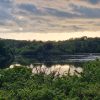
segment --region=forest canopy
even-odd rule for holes
[[[68,40],[64,41],[57,41],[59,42],[51,41],[44,42],[42,41],[26,41],[12,40],[6,39],[8,40],[2,39],[0,39],[0,43],[3,44],[1,43],[5,44],[4,47],[5,48],[9,48],[10,50],[13,54],[14,55],[33,55],[38,57],[41,56],[56,55],[63,55],[72,54],[87,53],[100,53],[100,38],[88,38],[84,36],[84,37],[73,39]]]

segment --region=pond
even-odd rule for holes
[[[8,67],[11,68],[19,66],[24,66],[30,68],[32,68],[32,73],[38,73],[42,72],[43,73],[50,74],[52,72],[56,74],[56,75],[60,74],[61,75],[66,74],[75,75],[73,74],[79,75],[80,75],[80,74],[83,70],[82,65],[83,67],[84,62],[85,62],[97,59],[97,58],[100,59],[100,55],[98,54],[87,54],[81,55],[82,54],[78,55],[66,55],[47,58],[42,59],[40,58],[35,58],[31,56],[26,57],[18,56],[16,58],[13,63]]]
[[[96,58],[100,59],[100,54],[78,54],[74,55],[62,55],[54,56],[50,56],[46,57],[48,56],[44,57],[35,57],[31,55],[32,56],[27,56],[27,57],[19,55],[20,56],[15,56],[15,58],[12,62],[12,60],[8,60],[1,62],[0,63],[0,69],[1,67],[3,68],[8,67],[13,64],[20,64],[24,66],[28,66],[32,64],[35,66],[39,64],[40,64],[44,65],[43,64],[47,67],[52,67],[54,65],[59,65],[57,64],[62,65],[67,65],[71,66],[69,65],[76,67],[80,67],[82,63],[93,60],[98,59]]]

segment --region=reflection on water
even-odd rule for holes
[[[66,64],[64,65],[57,64],[53,65],[50,67],[48,67],[44,64],[37,64],[36,66],[32,64],[30,64],[30,65],[25,67],[30,68],[32,69],[32,73],[34,74],[43,73],[48,75],[52,73],[53,74],[56,76],[59,75],[59,76],[66,75],[78,75],[79,76],[82,71],[83,73],[83,69],[80,67],[75,67],[74,65],[70,65]],[[12,68],[22,66],[19,64],[13,64],[12,66],[11,64],[9,68]]]
[[[95,60],[96,58],[100,58],[100,53],[99,55],[97,54],[98,55],[94,54],[87,54],[83,55],[79,54],[81,55],[67,55],[59,56],[51,57],[51,56],[47,58],[42,59],[38,58],[30,57],[21,57],[23,56],[16,57],[16,58],[12,65],[10,65],[10,69],[11,68],[22,66],[25,66],[32,69],[32,73],[34,74],[39,73],[43,73],[47,74],[47,75],[52,73],[52,74],[61,76],[62,75],[77,75],[79,76],[82,71],[83,73],[83,69],[81,67],[82,63],[86,61]]]
[[[9,66],[9,68],[20,67],[22,65],[20,64],[13,64]]]
[[[56,64],[61,63],[59,64],[64,63],[75,63],[73,62],[77,63],[89,61],[97,59],[97,58],[100,59],[100,54],[95,54],[91,53],[93,54],[84,54],[70,55],[61,55],[53,56],[49,56],[45,58],[46,57],[37,57],[37,58],[31,55],[30,57],[30,55],[26,57],[20,56],[16,57],[15,62],[18,63],[22,64],[23,65],[28,65],[32,63],[32,64],[37,63],[47,63],[48,64],[49,62],[49,66],[51,64],[58,63]]]
[[[4,59],[0,58],[0,68],[2,69],[7,67],[11,65],[13,61],[13,59],[9,58],[5,58],[4,56]]]
[[[51,67],[49,67],[49,68],[44,65],[36,67],[32,66],[30,66],[32,69],[32,73],[35,73],[33,74],[38,73],[42,73],[40,72],[47,74],[47,75],[53,73],[55,74],[53,75],[66,75],[70,74],[71,75],[76,75],[74,74],[78,75],[84,70],[80,67],[77,67],[77,68],[74,66],[70,66],[66,64],[67,65],[61,65],[63,66],[59,65],[54,65]]]
[[[84,62],[92,60],[95,60],[96,58],[100,58],[100,54],[85,54],[83,55],[79,54],[77,55],[67,55],[59,56],[51,57],[51,56],[47,58],[42,59],[40,58],[35,58],[32,56],[33,57],[28,56],[30,57],[21,57],[23,56],[16,57],[15,61],[10,67],[10,68],[14,68],[15,66],[17,67],[23,65],[21,66],[25,66],[32,69],[32,73],[44,73],[48,75],[49,74],[54,73],[56,75],[64,75],[66,74],[73,75],[77,74],[75,75],[80,75],[80,73],[84,71],[83,70],[81,67],[83,63]]]

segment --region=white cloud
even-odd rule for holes
[[[98,0],[94,1],[95,0],[1,0],[0,3],[0,25],[3,29],[4,30],[0,30],[0,32],[22,32],[44,33],[45,31],[45,33],[49,32],[54,33],[58,32],[58,33],[62,32],[81,31],[99,31],[100,29],[100,12],[99,14],[100,8],[100,2],[99,4]],[[9,29],[11,30],[8,30]]]

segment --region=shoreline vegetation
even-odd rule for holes
[[[28,60],[28,57],[34,59],[32,60],[38,63],[41,62],[46,62],[50,61],[51,62],[56,61],[60,62],[65,60],[68,61],[68,57],[72,55],[79,57],[81,56],[78,56],[84,54],[85,56],[90,55],[90,56],[95,54],[96,55],[100,55],[100,38],[89,38],[85,36],[80,38],[71,39],[64,41],[57,41],[59,42],[51,41],[44,42],[42,41],[24,41],[16,40],[4,39],[0,39],[0,67],[2,68],[10,66],[12,62],[20,60],[20,61],[24,62],[24,63],[28,61],[24,61],[23,57],[26,59],[24,60]],[[17,58],[18,57],[20,58]]]
[[[45,61],[52,61],[56,60],[60,61],[69,57],[65,55],[74,55],[78,54],[76,55],[82,54],[89,55],[87,54],[91,55],[96,54],[96,55],[100,55],[100,38],[89,38],[85,36],[80,38],[71,39],[64,41],[57,41],[59,42],[51,41],[44,42],[40,41],[22,41],[16,40],[4,39],[0,39],[0,65],[2,65],[4,64],[5,66],[14,61],[15,60],[17,59],[15,58],[19,56],[28,57],[28,56],[34,58],[35,61],[39,61],[40,62],[44,60]],[[6,61],[7,64],[5,64]],[[0,66],[2,67],[4,66]]]
[[[59,62],[63,59],[67,59],[69,55],[83,54],[90,55],[90,56],[95,55],[100,55],[100,38],[93,38],[81,37],[83,38],[70,39],[70,40],[54,42],[54,41],[43,42],[41,41],[24,41],[4,39],[0,39],[0,96],[0,100],[100,100],[100,62],[99,58],[93,61],[83,62],[85,63],[81,66],[83,70],[80,74],[80,78],[78,75],[70,75],[69,71],[70,69],[68,71],[67,75],[62,75],[60,78],[59,75],[55,77],[56,72],[52,72],[49,74],[45,74],[44,71],[38,70],[41,72],[37,73],[32,73],[32,69],[24,66],[20,67],[9,68],[5,68],[4,66],[10,66],[14,61],[18,60],[22,60],[26,63],[28,59],[24,60],[22,57],[21,59],[17,58],[17,56],[21,56],[25,57],[31,55],[33,59],[31,60],[36,61],[41,61],[39,62],[46,61],[53,61],[54,59],[59,61]],[[63,55],[59,57],[58,58],[59,55]],[[64,55],[68,55],[67,57]]]
[[[81,78],[76,75],[72,76],[68,75],[63,75],[62,77],[56,76],[56,78],[54,73],[52,73],[48,75],[42,72],[40,73],[32,74],[32,70],[30,68],[22,67],[17,67],[10,69],[0,69],[0,99],[3,100],[28,100],[26,99],[33,100],[71,100],[100,100],[100,60],[95,60],[97,61],[91,61],[84,64],[84,70],[81,74]]]
[[[87,54],[91,55],[95,54],[96,55],[100,55],[100,38],[89,38],[85,36],[80,38],[71,39],[64,41],[57,41],[59,42],[51,41],[44,42],[42,41],[24,41],[16,40],[4,39],[0,39],[0,59],[9,58],[6,60],[11,59],[11,61],[16,59],[16,57],[21,55],[22,56],[26,57],[31,56],[33,58],[37,59],[41,61],[42,59],[47,60],[51,60],[51,58],[57,60],[55,59],[60,60],[60,58],[63,59],[67,57],[68,59],[68,55],[78,55],[82,54],[89,55]]]
[[[6,48],[10,50],[11,50],[11,52],[14,56],[19,55],[27,56],[30,55],[37,57],[40,56],[44,56],[44,58],[47,54],[47,56],[50,55],[57,55],[55,56],[59,55],[57,56],[62,55],[69,55],[78,54],[76,55],[83,54],[92,54],[90,53],[95,54],[99,54],[100,56],[100,38],[89,38],[85,36],[80,38],[71,39],[64,41],[57,41],[59,42],[51,41],[44,42],[42,41],[34,41],[36,40],[31,41],[27,41],[23,40],[24,41],[18,40],[2,39],[0,39],[0,45],[4,47],[2,48]]]

